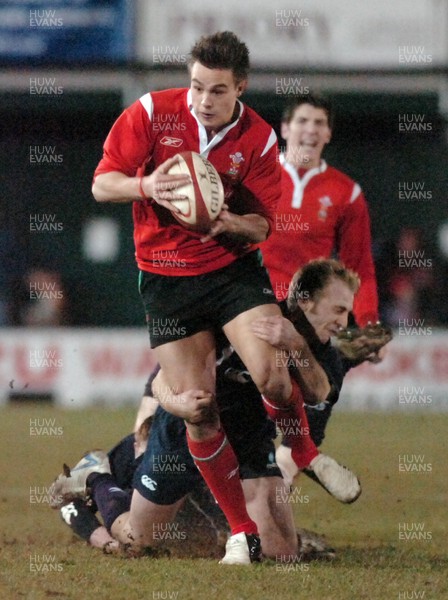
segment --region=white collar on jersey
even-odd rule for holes
[[[291,163],[287,162],[283,153],[280,156],[280,162],[283,167],[288,173],[292,179],[294,188],[292,202],[291,204],[293,208],[301,208],[304,190],[308,182],[316,175],[325,172],[327,168],[327,164],[325,160],[321,159],[319,166],[308,170],[302,178],[299,177],[298,170]]]
[[[187,103],[191,113],[197,122],[198,126],[199,136],[200,154],[206,158],[207,158],[209,151],[222,140],[229,130],[236,126],[244,111],[244,106],[242,102],[238,100],[237,101],[240,107],[240,111],[237,119],[221,130],[208,142],[208,136],[205,128],[199,120],[193,108],[191,93],[191,89],[189,89],[187,93]]]

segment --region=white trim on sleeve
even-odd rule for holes
[[[361,193],[361,187],[358,185],[360,184],[355,183],[353,189],[350,199],[349,203],[351,204],[352,203],[358,198]]]
[[[144,108],[147,113],[149,120],[151,121],[152,119],[154,107],[152,97],[150,93],[149,92],[145,94],[139,99]]]
[[[277,141],[277,137],[273,129],[271,129],[271,132],[265,147],[261,155],[261,157],[263,157]]]

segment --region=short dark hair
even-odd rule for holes
[[[195,62],[198,62],[204,66],[211,69],[228,69],[232,70],[235,81],[238,83],[248,78],[248,74],[250,66],[249,59],[249,51],[245,43],[241,42],[233,32],[225,31],[206,36],[202,36],[191,49],[189,62],[188,64],[190,69]]]
[[[324,288],[334,279],[338,279],[344,282],[354,294],[358,291],[360,283],[358,275],[353,271],[345,267],[340,261],[333,259],[315,259],[306,264],[303,268],[297,271],[293,277],[290,284],[288,293],[287,304],[290,311],[295,309],[299,300],[306,301],[306,300],[317,301],[321,295]]]
[[[282,122],[288,123],[293,119],[296,109],[303,104],[309,104],[316,108],[324,110],[327,116],[329,126],[332,130],[334,122],[334,111],[330,100],[323,96],[309,93],[295,96],[293,98],[285,108],[282,117]]]

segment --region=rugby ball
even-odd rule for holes
[[[205,158],[195,152],[188,151],[178,154],[179,161],[169,169],[168,174],[188,174],[191,178],[191,183],[176,189],[176,194],[186,196],[186,199],[170,201],[181,211],[177,213],[171,213],[175,219],[185,227],[196,232],[206,233],[210,228],[211,224],[218,216],[221,211],[224,200],[224,191],[222,181],[215,167]]]

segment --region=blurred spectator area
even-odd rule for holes
[[[102,144],[111,125],[122,109],[120,94],[110,93],[67,93],[62,96],[34,98],[30,94],[0,94],[0,116],[2,123],[0,138],[0,159],[2,166],[2,203],[7,209],[0,223],[0,281],[4,281],[3,324],[26,324],[25,305],[32,305],[34,300],[27,274],[35,270],[57,273],[63,287],[66,306],[63,322],[75,325],[134,325],[142,322],[137,286],[137,274],[133,256],[131,205],[100,205],[95,203],[91,194],[92,175],[102,151]],[[101,225],[103,216],[116,240],[117,251],[98,256],[88,243],[92,235],[105,233]]]

